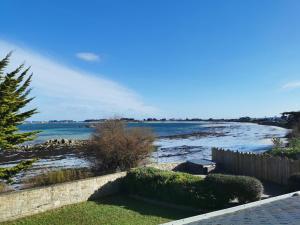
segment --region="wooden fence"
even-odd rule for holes
[[[216,149],[212,149],[212,160],[216,163],[219,168],[227,172],[234,174],[251,176],[255,177],[259,179],[285,185],[289,177],[290,176],[295,173],[300,172],[300,160],[294,160],[286,158],[269,156],[268,155],[249,153],[235,152],[227,150]]]

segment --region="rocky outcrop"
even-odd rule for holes
[[[74,149],[78,150],[82,148],[87,146],[89,142],[88,140],[81,140],[63,139],[51,139],[41,144],[30,145],[20,146],[20,150],[24,150],[28,151],[29,150],[33,151],[46,150],[70,150]]]
[[[66,139],[60,139],[62,140],[56,139],[51,139],[47,141],[46,140],[45,144],[58,144],[71,145],[78,141]]]

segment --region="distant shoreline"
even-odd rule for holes
[[[191,122],[189,123],[196,122],[231,122],[250,123],[254,123],[262,125],[276,126],[284,128],[288,128],[286,120],[277,117],[271,118],[273,117],[267,118],[260,118],[240,117],[242,118],[234,119],[211,119],[213,118],[207,119],[194,118],[190,119],[161,119],[151,118],[139,120],[131,118],[120,118],[120,120],[125,122],[128,123],[151,123],[155,122],[160,123],[166,123],[187,122]],[[25,124],[64,124],[77,123],[94,124],[101,123],[107,120],[108,119],[91,119],[82,121],[66,120],[60,120],[38,121],[25,121],[24,125]]]

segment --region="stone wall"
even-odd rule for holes
[[[120,185],[119,179],[125,176],[127,172],[121,172],[103,176],[95,177],[76,181],[53,185],[52,186],[36,188],[27,190],[13,192],[0,194],[0,222],[9,220],[13,220],[18,218],[35,214],[66,205],[82,202],[96,198],[116,194],[119,190]],[[182,163],[165,163],[159,164],[153,163],[146,166],[149,166],[164,170],[172,170],[178,167]]]
[[[31,215],[70,204],[86,201],[97,197],[101,197],[114,194],[119,191],[119,178],[125,176],[127,172],[121,172],[108,175],[91,178],[60,184],[44,187],[8,193],[0,194],[0,222],[15,219],[26,216]]]

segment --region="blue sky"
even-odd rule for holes
[[[41,120],[56,119],[80,119],[119,116],[132,116],[138,118],[151,116],[162,117],[218,117],[229,118],[243,116],[272,116],[288,110],[300,110],[300,2],[295,0],[270,0],[228,1],[214,0],[210,1],[142,0],[72,1],[29,1],[5,0],[1,2],[0,56],[3,57],[9,49],[13,49],[12,66],[24,61],[32,67],[35,99],[33,105],[38,106],[40,113],[33,118]]]

